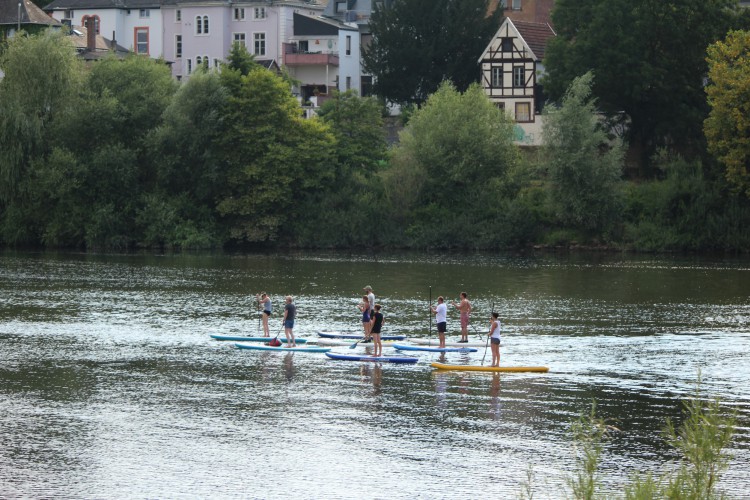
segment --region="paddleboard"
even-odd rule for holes
[[[222,341],[247,342],[268,342],[275,337],[263,337],[241,336],[219,335],[211,335],[211,338]],[[296,343],[306,343],[308,339],[302,338],[296,338]],[[287,342],[286,338],[281,336],[277,338],[283,343]]]
[[[253,344],[249,344],[235,343],[235,346],[240,349],[245,349],[269,351],[286,352],[308,352],[321,353],[330,351],[332,348],[318,347],[282,347]]]
[[[498,367],[465,365],[452,365],[434,362],[429,366],[442,370],[468,371],[491,372],[548,372],[550,368],[542,366],[502,366]]]
[[[326,352],[325,355],[332,359],[339,360],[353,361],[376,362],[403,363],[416,363],[419,358],[411,357],[406,357],[384,356],[377,357],[362,355],[348,355]]]
[[[475,348],[471,348],[445,347],[445,348],[425,346],[416,346],[400,344],[394,344],[391,346],[399,350],[418,351],[441,352],[461,352],[466,353],[471,352],[475,352],[478,350]]]
[[[338,339],[320,338],[315,341],[318,345],[333,346],[347,346],[351,347],[357,341],[350,339]],[[364,343],[366,342],[361,342],[357,345],[362,347],[373,346],[372,342]],[[382,341],[383,346],[391,346],[395,341]]]
[[[446,347],[484,347],[487,345],[482,342],[472,342],[464,343],[453,341],[446,341]],[[420,338],[409,338],[409,341],[415,344],[422,345],[435,346],[439,346],[439,341],[434,338],[430,339]]]
[[[327,338],[350,339],[359,340],[364,338],[364,334],[354,334],[331,331],[318,331],[318,335],[323,338]],[[400,335],[381,335],[381,340],[397,340],[401,341],[406,339],[406,336]]]

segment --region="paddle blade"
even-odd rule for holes
[[[359,343],[359,341],[358,341],[354,343],[349,347],[349,349],[353,349],[356,348]]]

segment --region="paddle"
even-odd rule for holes
[[[356,348],[359,343],[364,341],[365,339],[366,341],[366,337],[363,337],[365,338],[359,340],[351,345],[349,348],[349,349],[353,349]]]
[[[486,342],[485,349],[482,361],[482,365],[483,367],[486,356],[487,349],[489,345],[490,340],[490,336],[488,332]],[[492,307],[492,311],[490,312],[494,313],[494,302],[493,300]],[[492,315],[491,313],[491,319],[494,319]]]
[[[429,323],[429,329],[428,340],[431,344],[432,319],[432,288],[430,285],[429,290],[429,303],[428,307]]]

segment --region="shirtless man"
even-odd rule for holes
[[[469,317],[471,310],[471,305],[468,300],[466,292],[461,292],[460,296],[461,298],[460,303],[452,302],[453,306],[459,310],[460,314],[461,336],[459,342],[464,343],[468,343],[468,333]]]

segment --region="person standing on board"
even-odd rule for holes
[[[362,289],[367,293],[367,298],[369,303],[370,309],[370,315],[371,317],[374,313],[375,297],[372,287],[368,285]]]
[[[371,326],[371,317],[369,300],[367,295],[362,297],[362,301],[358,304],[358,308],[362,314],[361,320],[363,325],[364,333],[364,342],[368,342],[370,338]]]
[[[437,300],[437,306],[431,306],[432,315],[433,313],[436,317],[437,329],[439,340],[439,348],[446,348],[445,341],[446,343],[445,335],[447,328],[447,305],[445,304],[443,296],[439,296]]]
[[[495,312],[492,312],[490,328],[488,336],[490,337],[492,357],[492,367],[499,367],[500,357],[500,339],[501,323],[499,319],[499,313]]]
[[[270,337],[270,332],[268,320],[271,315],[272,309],[272,305],[270,297],[265,292],[261,292],[261,294],[256,296],[256,300],[263,305],[262,320],[264,335],[264,337]]]
[[[290,296],[286,296],[285,301],[283,322],[283,326],[285,330],[285,334],[287,341],[287,345],[284,347],[296,347],[293,331],[296,314],[296,307],[293,303],[293,298]]]
[[[374,307],[374,313],[371,322],[370,334],[371,334],[373,340],[374,352],[373,356],[377,357],[382,356],[381,330],[384,322],[384,316],[381,312],[381,306],[377,303]]]
[[[466,292],[461,292],[460,296],[461,298],[460,303],[453,302],[453,306],[459,310],[460,314],[461,336],[459,342],[464,343],[468,343],[468,335],[469,315],[471,311],[471,305],[468,300]]]

